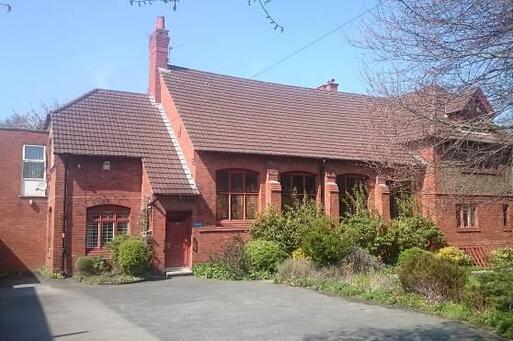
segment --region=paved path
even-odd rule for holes
[[[336,297],[330,297],[305,289],[282,286],[260,282],[231,282],[196,279],[192,277],[178,277],[167,280],[120,286],[89,286],[77,283],[72,280],[52,281],[18,287],[6,286],[0,288],[0,340],[128,340],[498,340],[493,335],[461,324],[447,321],[418,313],[347,301]]]

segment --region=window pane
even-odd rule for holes
[[[23,178],[36,179],[44,179],[44,163],[38,162],[29,162],[25,161],[23,164]]]
[[[110,222],[106,223],[102,223],[102,245],[104,245],[113,239],[113,227],[114,223],[113,222]]]
[[[228,176],[228,172],[217,172],[216,179],[216,191],[219,192],[228,192],[229,188]]]
[[[129,217],[129,210],[127,209],[123,209],[121,210],[117,213],[117,217],[118,219],[122,218],[120,219],[125,219]]]
[[[246,195],[246,219],[255,219],[257,211],[258,205],[258,196],[256,195]]]
[[[468,227],[470,225],[469,208],[470,207],[464,206],[463,209],[463,225],[464,227]]]
[[[290,193],[291,189],[290,177],[289,175],[285,175],[280,177],[280,181],[282,186],[282,192],[285,193]]]
[[[475,207],[469,207],[470,221],[470,226],[474,227],[476,225],[475,222]]]
[[[98,246],[98,224],[96,223],[89,223],[87,224],[86,233],[86,248],[97,248]]]
[[[243,195],[231,195],[231,219],[243,219],[243,215],[244,197]]]
[[[305,179],[305,189],[306,193],[311,195],[316,193],[315,178],[315,176],[306,176]]]
[[[286,208],[291,206],[291,196],[289,194],[285,194],[283,195],[282,196],[282,209]]]
[[[117,235],[121,235],[129,233],[128,232],[128,222],[118,222],[117,225],[117,232],[116,230]]]
[[[92,209],[88,210],[88,220],[98,220],[100,217],[100,212],[99,210],[95,210]]]
[[[241,173],[232,173],[231,176],[231,187],[230,191],[232,192],[241,193],[243,192],[243,174]]]
[[[246,192],[249,193],[254,193],[258,192],[258,177],[256,174],[252,174],[248,173],[247,175],[246,173]]]
[[[107,219],[111,220],[114,219],[114,211],[112,210],[104,210],[103,212],[102,210],[101,216],[102,214],[102,219]]]
[[[229,204],[228,206],[229,195],[227,194],[219,194],[217,195],[216,206],[216,213],[217,219],[228,219],[229,217]]]
[[[29,160],[37,160],[44,161],[44,147],[42,146],[25,146],[25,152],[24,159]]]
[[[292,178],[292,192],[295,193],[299,194],[303,194],[305,189],[304,187],[304,183],[303,182],[304,178],[305,177],[301,176],[294,175]]]
[[[347,185],[346,191],[351,194],[355,192],[356,188],[356,179],[353,177],[347,177],[346,183]]]

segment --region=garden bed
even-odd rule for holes
[[[96,275],[76,275],[74,278],[76,281],[92,285],[118,285],[135,283],[144,281],[147,279],[144,277],[140,277],[122,274],[108,273],[103,273]]]

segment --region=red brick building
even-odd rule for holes
[[[415,192],[424,213],[432,218],[447,236],[449,243],[479,255],[494,247],[508,245],[512,240],[513,219],[510,168],[502,166],[477,174],[461,174],[449,168],[439,149],[422,143],[428,138],[412,128],[404,135],[417,142],[414,152],[392,133],[394,127],[376,106],[376,99],[369,96],[338,92],[336,83],[331,81],[316,89],[270,83],[221,75],[168,65],[169,37],[162,18],[158,18],[149,46],[149,94],[95,89],[54,111],[46,131],[0,129],[0,150],[4,160],[0,166],[2,201],[0,205],[0,270],[35,270],[43,265],[70,274],[77,256],[106,254],[105,244],[116,235],[126,233],[146,233],[152,236],[154,254],[153,263],[156,269],[183,268],[207,259],[235,234],[246,234],[256,214],[271,205],[278,208],[290,203],[292,195],[314,199],[335,220],[347,210],[342,200],[356,183],[366,186],[369,206],[386,220],[391,218],[391,179],[383,169],[406,166],[420,170]],[[480,91],[463,96],[443,113],[447,116],[459,118],[469,113],[483,114],[491,110]],[[475,188],[462,190],[458,183],[470,178]],[[493,135],[490,143],[497,143],[497,137]]]

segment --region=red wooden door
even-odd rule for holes
[[[166,229],[166,244],[165,251],[166,267],[182,267],[189,266],[192,227],[191,224],[191,214],[187,212],[172,212],[167,214]]]

